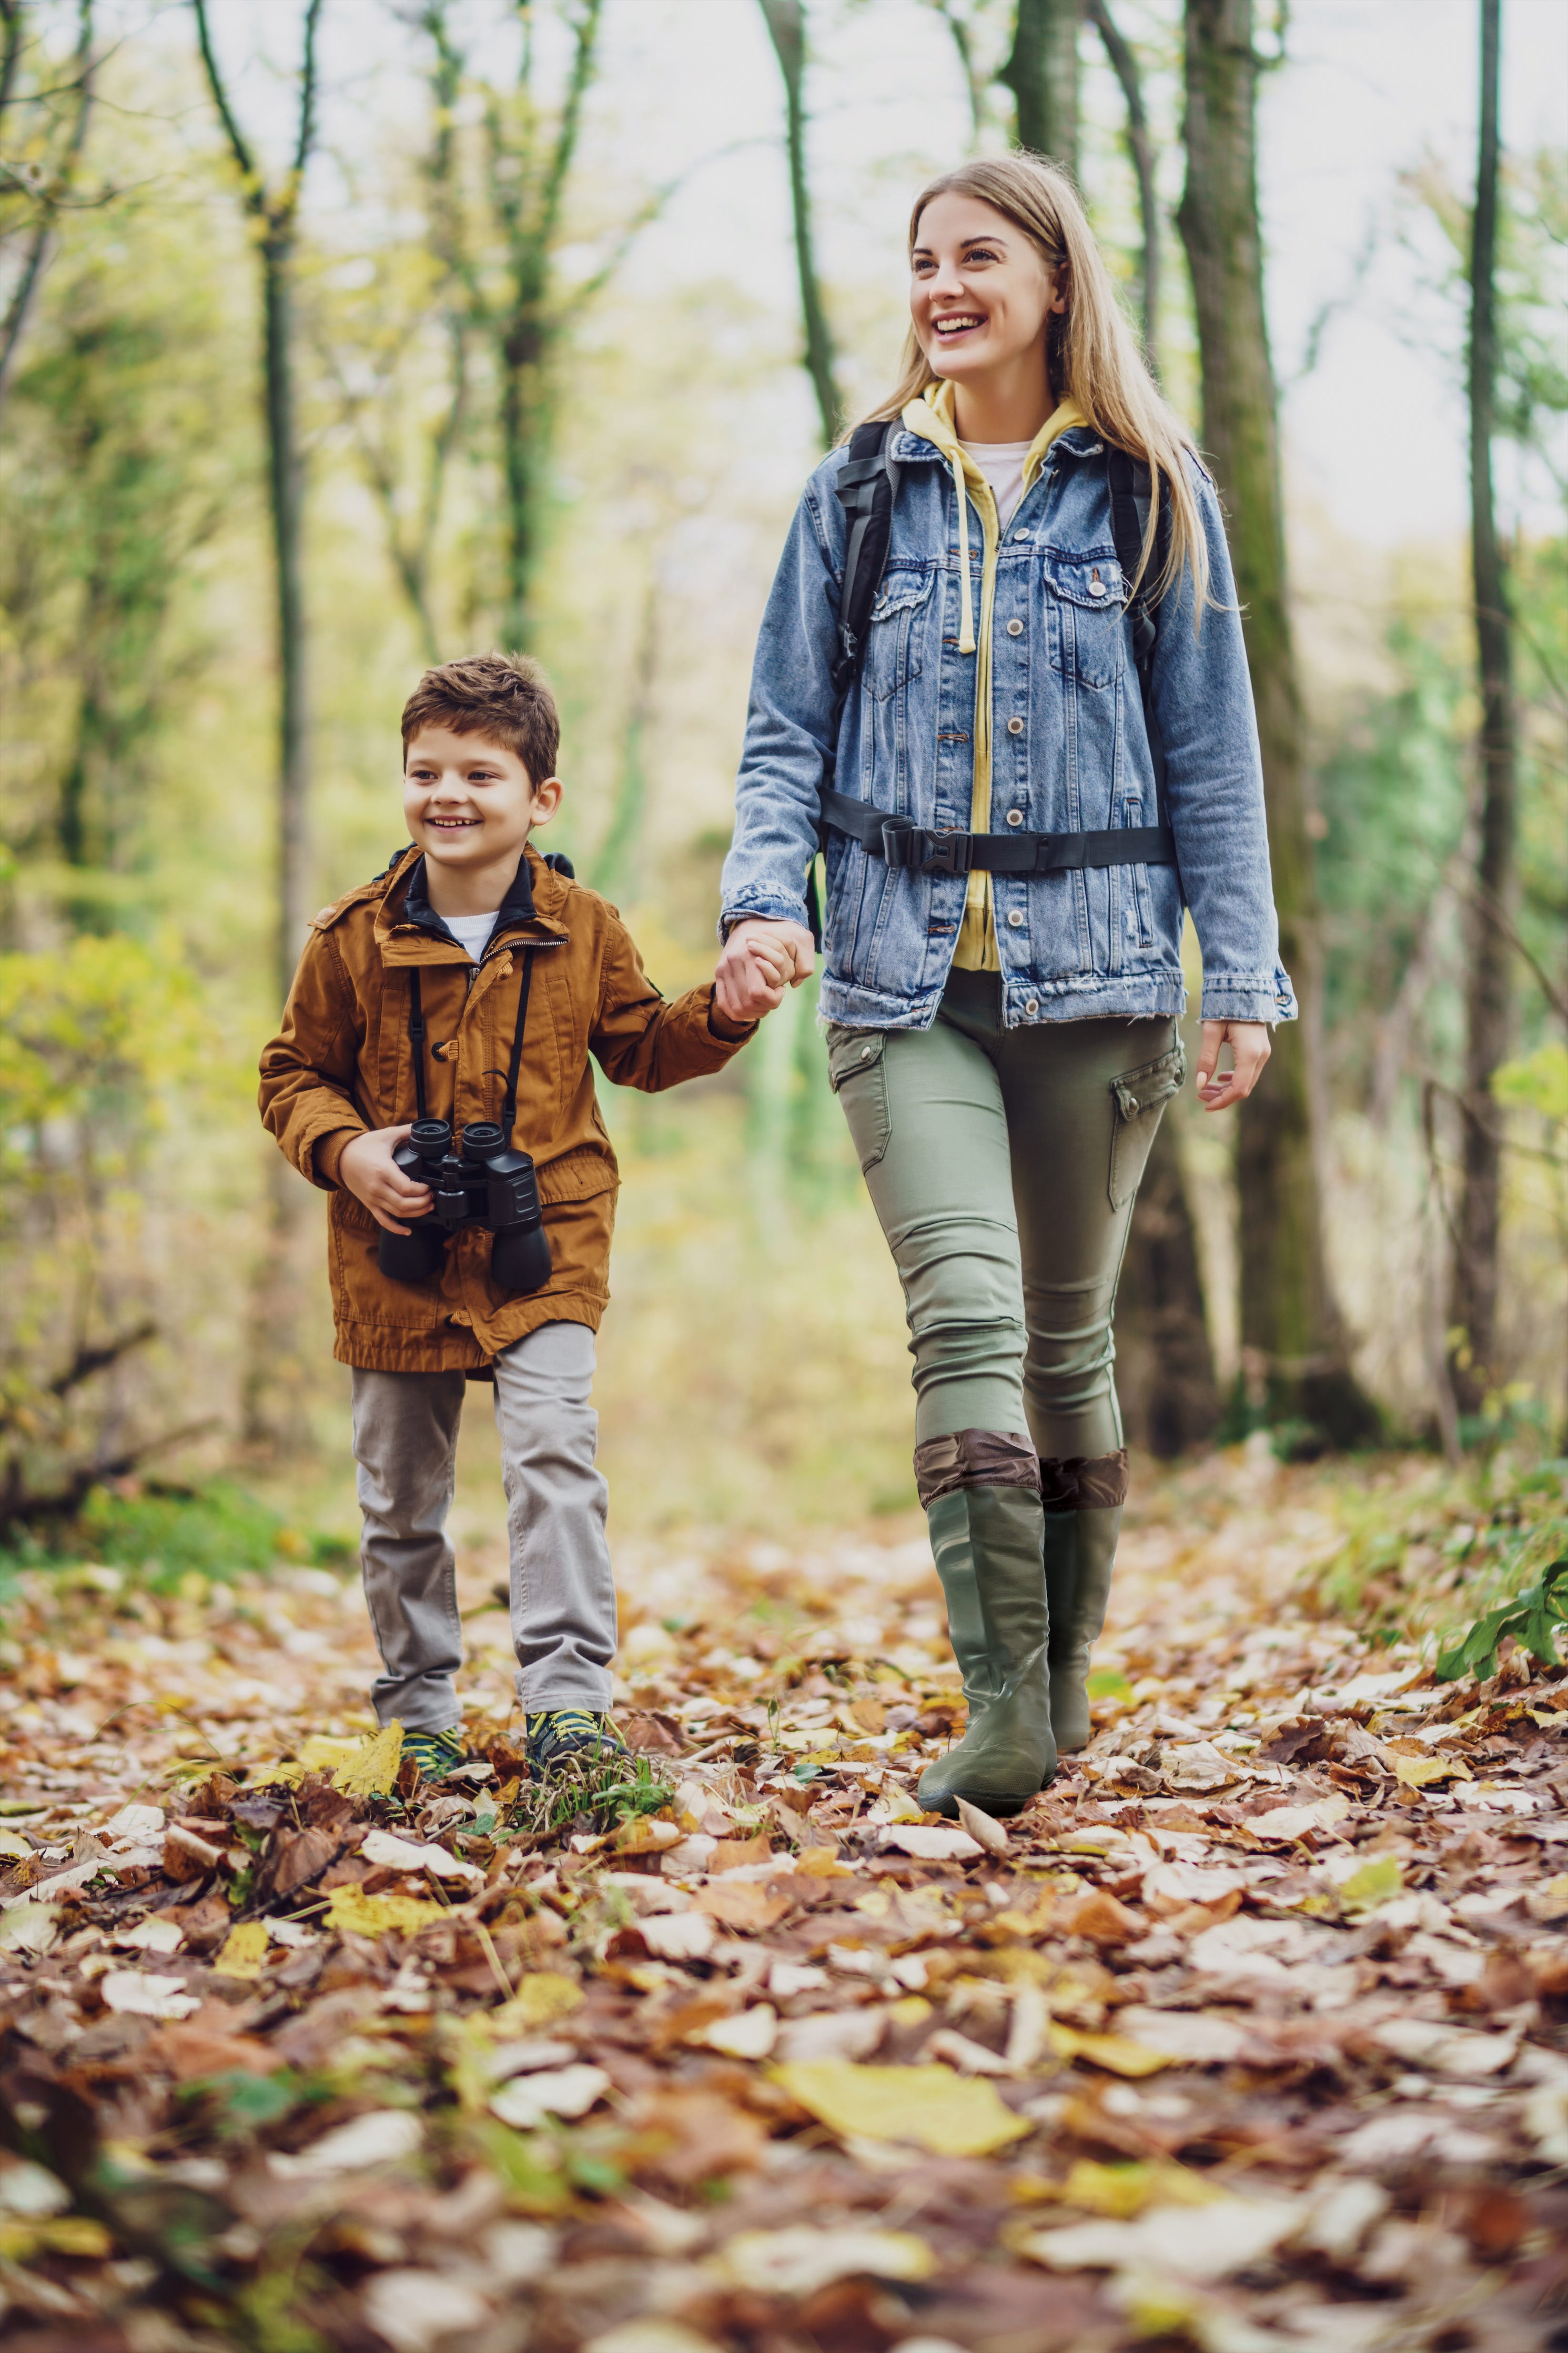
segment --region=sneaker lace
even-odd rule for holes
[[[564,1709],[539,1713],[528,1717],[528,1734],[532,1739],[551,1735],[559,1739],[581,1736],[590,1739],[600,1737],[604,1729],[602,1719],[594,1713],[582,1709]]]

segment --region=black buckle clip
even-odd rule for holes
[[[974,836],[965,831],[934,831],[921,828],[923,853],[921,862],[921,871],[932,874],[966,875],[972,871]]]

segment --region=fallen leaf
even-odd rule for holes
[[[1445,1756],[1413,1744],[1385,1744],[1384,1757],[1391,1766],[1396,1780],[1405,1786],[1417,1788],[1452,1778],[1469,1780],[1475,1778],[1462,1757]]]
[[[1526,1908],[1532,1919],[1544,1924],[1552,1924],[1568,1919],[1568,1873],[1562,1873],[1540,1886],[1528,1891],[1525,1899]]]
[[[759,2061],[769,2056],[776,2043],[779,2023],[776,2012],[770,2004],[757,2004],[732,2016],[715,2021],[700,2031],[700,2040],[710,2048],[738,2059]]]
[[[710,1883],[696,1893],[696,1912],[745,1934],[757,1934],[775,1925],[792,1907],[792,1898],[786,1894],[773,1893],[757,1882]]]
[[[513,2077],[491,2095],[489,2104],[491,2113],[516,2130],[532,2129],[551,2115],[574,2119],[585,2114],[609,2088],[611,2078],[602,2068],[587,2063],[578,2063],[561,2069]]]
[[[581,2007],[584,1997],[577,1981],[557,1971],[535,1971],[522,1977],[510,1999],[488,2014],[486,2024],[497,2036],[529,2033],[555,2023]]]
[[[1337,1791],[1326,1799],[1306,1805],[1278,1808],[1249,1817],[1247,1827],[1255,1836],[1296,1841],[1306,1837],[1315,1830],[1328,1830],[1350,1813],[1349,1800]]]
[[[215,1974],[237,1979],[258,1979],[263,1973],[268,1944],[268,1929],[263,1921],[238,1923],[230,1932],[220,1952],[212,1964]]]
[[[428,1924],[449,1916],[448,1908],[441,1904],[395,1894],[368,1895],[355,1883],[331,1889],[326,1918],[331,1928],[374,1938],[391,1932],[411,1935]]]
[[[411,1841],[379,1827],[367,1831],[359,1851],[365,1862],[410,1873],[423,1870],[441,1878],[460,1879],[482,1885],[485,1873],[472,1864],[436,1844]]]
[[[155,1954],[170,1955],[179,1950],[185,1940],[180,1925],[163,1914],[153,1914],[118,1934],[111,1941],[121,1947]]]
[[[1238,2059],[1248,2042],[1245,2031],[1232,2020],[1207,2012],[1154,2009],[1129,2004],[1117,2013],[1121,2030],[1139,2046],[1162,2055],[1166,2061],[1200,2065],[1228,2064]]]
[[[749,2231],[735,2235],[706,2267],[725,2283],[760,2295],[805,2298],[838,2279],[858,2275],[912,2284],[929,2278],[937,2267],[936,2253],[926,2241],[910,2233],[866,2228],[799,2226],[774,2231]]]
[[[0,1856],[30,1861],[33,1857],[35,1850],[26,1840],[15,1832],[0,1828]]]
[[[1405,1885],[1403,1867],[1397,1857],[1392,1854],[1381,1854],[1355,1868],[1338,1886],[1339,1902],[1349,1912],[1365,1912],[1398,1895]]]
[[[1129,2221],[1153,2205],[1195,2206],[1210,2203],[1225,2194],[1188,2168],[1163,2161],[1110,2165],[1080,2158],[1072,2163],[1066,2180],[1051,2191],[1060,2200],[1094,2215]]]
[[[879,1841],[883,1848],[893,1848],[916,1858],[927,1861],[973,1860],[984,1851],[979,1841],[964,1830],[932,1825],[895,1823],[883,1830]]]
[[[129,1969],[111,1969],[100,1979],[99,1990],[105,2006],[115,2012],[160,2020],[180,2020],[191,2017],[201,2006],[200,1999],[186,1992],[184,1978],[149,1974]]]
[[[1002,1824],[982,1810],[964,1799],[959,1799],[957,1802],[960,1821],[963,1827],[980,1846],[994,1855],[1005,1855],[1010,1852],[1008,1835]]]
[[[1052,2020],[1047,2030],[1047,2046],[1059,2057],[1069,2060],[1080,2057],[1100,2068],[1125,2077],[1141,2078],[1156,2073],[1172,2063],[1172,2056],[1122,2035],[1083,2032]]]
[[[872,2140],[904,2141],[950,2157],[985,2156],[1032,2131],[1030,2122],[1008,2110],[987,2081],[961,2078],[941,2066],[875,2067],[841,2060],[784,2063],[771,2071],[773,2078],[802,2106],[836,2132]]]
[[[398,2353],[430,2353],[440,2340],[478,2331],[490,2316],[490,2306],[474,2289],[441,2273],[394,2267],[374,2274],[367,2283],[363,2299],[365,2316],[374,2329]]]
[[[1163,1750],[1160,1770],[1172,1788],[1180,1790],[1204,1790],[1220,1788],[1242,1777],[1243,1767],[1222,1752],[1210,1741],[1172,1745]]]
[[[1121,2271],[1137,2267],[1206,2284],[1247,2269],[1282,2242],[1300,2220],[1301,2200],[1253,2200],[1223,2197],[1202,2208],[1153,2208],[1135,2221],[1103,2221],[1033,2233],[1018,2243],[1018,2251],[1056,2270],[1102,2269]]]
[[[402,2160],[414,2155],[423,2144],[423,2127],[420,2117],[405,2109],[369,2111],[331,2130],[298,2155],[272,2152],[268,2160],[269,2169],[280,2179],[321,2179]]]
[[[1077,1900],[1052,1907],[1050,1926],[1054,1934],[1082,1936],[1101,1946],[1115,1947],[1133,1941],[1143,1934],[1143,1922],[1105,1890],[1093,1890]]]
[[[395,1720],[368,1740],[358,1745],[331,1769],[332,1785],[346,1794],[366,1798],[390,1795],[395,1782],[402,1755],[403,1725]]]
[[[714,1947],[717,1933],[714,1921],[706,1912],[694,1909],[690,1912],[649,1915],[638,1921],[637,1931],[650,1954],[661,1960],[679,1962],[706,1959]]]

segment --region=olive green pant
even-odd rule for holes
[[[1182,1084],[1184,1064],[1172,1018],[1107,1018],[1004,1029],[996,975],[955,971],[931,1029],[883,1032],[833,1027],[827,1032],[831,1076],[904,1290],[914,1363],[917,1444],[959,1432],[1027,1432],[1039,1458],[1109,1457],[1124,1443],[1113,1376],[1112,1309],[1134,1197],[1164,1104]]]

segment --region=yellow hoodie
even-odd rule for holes
[[[933,443],[952,468],[958,506],[960,591],[962,598],[959,652],[975,657],[973,791],[970,830],[989,830],[992,774],[992,657],[994,586],[1000,525],[990,485],[961,447],[953,418],[954,386],[946,379],[904,407],[901,421],[910,432]],[[970,874],[962,926],[953,961],[958,969],[1000,970],[990,872],[976,871]],[[1037,434],[1026,459],[1022,481],[1026,494],[1037,479],[1049,446],[1063,430],[1089,422],[1070,398],[1058,406]],[[984,537],[978,633],[973,620],[967,499],[972,496],[981,516]]]

